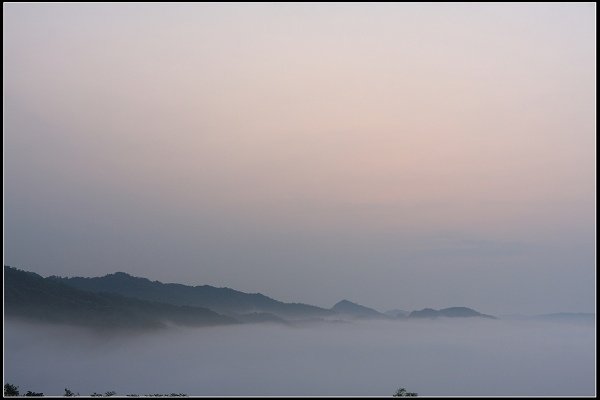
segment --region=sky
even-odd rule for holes
[[[343,298],[381,310],[466,306],[491,314],[595,311],[596,7],[593,3],[511,4],[336,4],[10,4],[3,5],[4,107],[4,263],[43,275],[96,276],[121,271],[166,282],[223,286],[328,308]]]

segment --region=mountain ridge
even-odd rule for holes
[[[335,304],[331,309],[332,310],[338,313],[348,315],[357,318],[390,318],[385,315],[374,309],[352,302],[348,300],[344,299]]]
[[[497,319],[497,317],[491,315],[483,314],[473,309],[466,307],[450,307],[438,310],[430,308],[425,308],[421,310],[416,310],[411,312],[408,316],[408,318],[428,318],[433,319],[441,317],[457,318],[458,317],[462,318],[469,317],[475,317],[491,319]]]
[[[254,313],[269,313],[281,318],[292,319],[308,317],[323,317],[333,315],[333,311],[302,303],[286,303],[271,298],[260,293],[247,293],[226,287],[220,288],[208,285],[199,285],[193,286],[176,283],[163,283],[159,281],[151,281],[146,278],[138,277],[122,272],[117,272],[100,277],[64,277],[52,276],[48,278],[76,288],[93,292],[105,292],[152,301],[157,301],[177,305],[204,307],[226,315]]]
[[[97,328],[129,328],[133,329],[148,328],[163,328],[170,324],[188,326],[204,326],[234,324],[240,322],[232,318],[219,314],[206,308],[183,306],[141,300],[113,294],[97,293],[81,290],[31,272],[5,266],[4,271],[4,303],[6,316],[49,322],[89,326]]]
[[[378,319],[397,320],[448,317],[454,318],[475,317],[493,319],[497,318],[466,307],[450,307],[437,310],[427,308],[410,312],[396,309],[382,313],[372,308],[345,299],[338,302],[329,309],[302,303],[286,303],[271,298],[260,293],[247,293],[226,287],[220,288],[208,285],[187,285],[179,283],[165,283],[119,271],[99,277],[62,277],[54,275],[44,278],[37,274],[5,266],[5,273],[12,274],[18,271],[33,284],[45,282],[45,291],[59,291],[61,296],[74,296],[76,300],[86,302],[103,310],[109,309],[112,316],[122,318],[124,312],[135,313],[139,317],[144,315],[155,323],[158,316],[165,320],[166,307],[170,307],[172,315],[183,320],[174,323],[183,323],[184,315],[204,313],[209,315],[229,318],[227,323],[253,323],[266,322],[288,324],[294,321],[308,321],[350,319]],[[10,296],[9,303],[12,308],[21,301],[22,305],[27,303],[27,289],[20,294],[18,288],[11,287],[9,278],[7,290]],[[44,297],[43,291],[39,293],[30,290],[30,294],[35,298]],[[29,309],[26,314],[35,314],[34,309]],[[116,310],[119,306],[124,310]]]

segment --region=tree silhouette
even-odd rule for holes
[[[7,382],[4,386],[4,396],[19,396],[19,393],[18,386],[8,383]]]
[[[19,388],[18,386],[8,383],[4,385],[4,397],[15,396],[20,396],[20,395]],[[187,394],[181,393],[172,393],[170,394],[149,394],[143,397],[187,397]],[[108,391],[103,394],[94,392],[90,397],[111,397],[117,395],[116,391]],[[21,396],[32,397],[41,397],[45,395],[40,392],[27,391],[26,394],[22,395]],[[79,393],[75,393],[68,388],[65,388],[65,391],[63,397],[75,397],[80,395]],[[137,394],[129,394],[125,396],[132,397],[141,397]]]
[[[404,388],[399,388],[393,396],[394,397],[417,397],[418,395],[418,393],[414,392],[409,392]]]

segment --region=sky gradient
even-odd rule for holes
[[[4,263],[46,275],[95,276],[121,271],[163,281],[221,286],[327,307],[344,298],[379,309],[469,306],[486,313],[595,312],[596,21],[594,4],[5,4],[4,9]]]

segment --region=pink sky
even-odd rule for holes
[[[344,297],[381,309],[470,305],[489,312],[593,311],[595,264],[595,4],[192,4],[93,5],[45,4],[9,4],[4,7],[5,219],[5,263],[46,274],[98,275],[121,270],[161,280],[204,283],[262,292],[277,298],[329,306]]]

